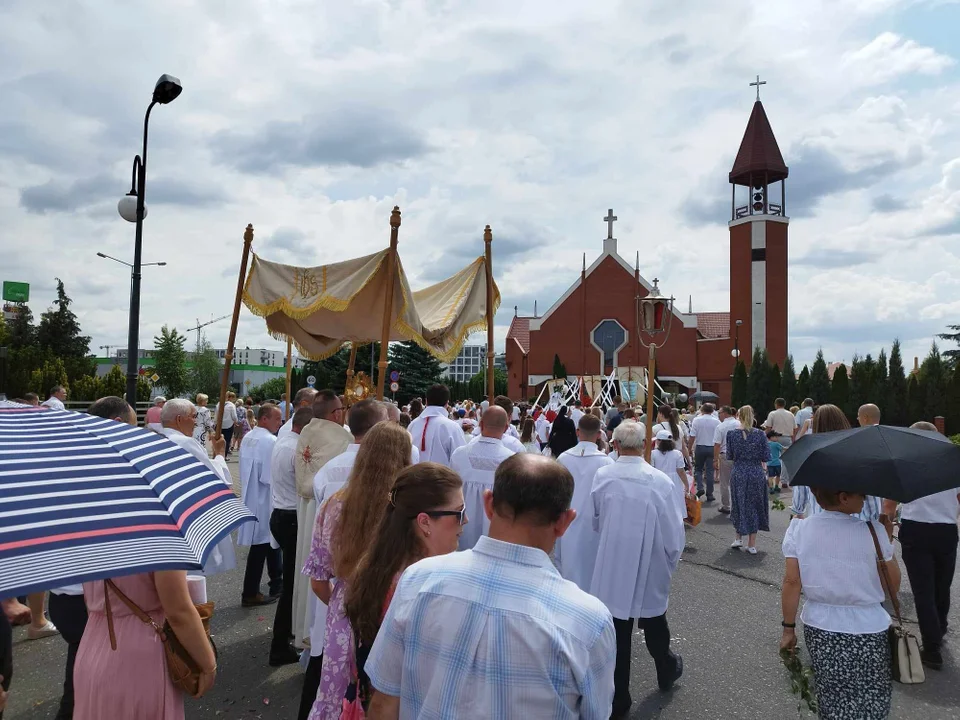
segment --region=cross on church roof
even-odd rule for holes
[[[613,210],[609,208],[608,212],[608,216],[603,219],[608,225],[608,239],[613,239],[613,223],[618,220],[617,216],[613,215]]]
[[[767,81],[761,81],[759,75],[756,76],[756,81],[750,84],[751,87],[756,87],[757,96],[756,98],[758,102],[760,99],[760,86],[767,84]]]

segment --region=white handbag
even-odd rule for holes
[[[925,675],[920,656],[920,647],[917,638],[903,626],[898,599],[890,590],[891,584],[886,564],[883,558],[878,538],[872,523],[867,523],[872,536],[876,550],[878,567],[883,586],[891,601],[896,619],[896,625],[891,624],[888,633],[891,652],[892,678],[898,682],[905,684],[917,684],[925,682]]]

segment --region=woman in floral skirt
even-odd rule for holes
[[[754,410],[748,405],[740,408],[737,414],[742,429],[731,429],[726,436],[727,458],[733,460],[730,483],[732,500],[731,519],[736,531],[736,538],[731,547],[743,548],[743,537],[747,536],[747,553],[756,554],[755,540],[758,530],[769,531],[769,514],[767,474],[766,465],[770,458],[770,451],[766,435],[754,426]]]

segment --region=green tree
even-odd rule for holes
[[[733,375],[731,399],[733,406],[739,408],[747,403],[747,393],[748,377],[746,367],[743,361],[738,359]]]
[[[103,393],[97,397],[112,396],[123,397],[126,389],[126,379],[125,374],[120,365],[113,365],[108,373],[100,379],[100,385],[99,392]]]
[[[936,416],[946,416],[949,382],[950,377],[936,342],[934,342],[927,356],[921,364],[918,381],[921,395],[923,399],[923,418],[932,422]]]
[[[305,363],[301,374],[304,378],[313,375],[316,379],[315,387],[319,389],[329,388],[340,394],[345,388],[347,366],[348,368],[350,351],[348,347],[343,347],[331,356],[320,361],[312,361]],[[354,369],[356,373],[362,370],[365,374],[369,374],[369,345],[359,347]],[[366,364],[361,366],[360,361],[362,357],[366,357]]]
[[[771,410],[774,408],[773,400],[781,396],[782,372],[777,364],[773,364],[769,371],[770,382]]]
[[[805,364],[797,378],[796,399],[799,404],[810,396],[810,372],[808,366]]]
[[[798,404],[803,399],[797,397],[797,382],[792,355],[788,355],[786,359],[781,373],[781,377],[779,395],[785,399],[788,408],[794,404]]]
[[[846,365],[842,364],[835,370],[831,384],[830,397],[830,402],[839,408],[850,417],[850,391],[848,374]]]
[[[423,397],[431,386],[440,382],[441,378],[441,364],[434,356],[412,341],[391,343],[388,350],[390,361],[388,372],[395,371],[400,372],[399,389],[395,396],[399,404],[405,404],[415,397]]]
[[[565,366],[561,362],[558,354],[555,354],[553,365],[553,378],[567,378],[567,372]]]
[[[773,369],[770,363],[766,350],[758,347],[754,351],[750,370],[747,381],[747,401],[753,408],[757,417],[765,417],[768,412],[773,409]]]
[[[886,405],[883,410],[889,424],[899,426],[909,425],[908,400],[908,386],[901,355],[900,341],[896,339],[893,343],[889,359],[889,367],[886,388]]]
[[[924,416],[924,398],[917,374],[911,373],[910,378],[907,384],[907,394],[906,413],[907,421],[903,424],[911,424],[915,422],[923,420],[932,421]]]
[[[869,401],[875,403],[884,411],[887,402],[888,362],[885,349],[882,348],[873,366],[873,380],[869,397]]]
[[[33,323],[33,315],[29,306],[25,304],[17,304],[18,311],[16,315],[9,325],[8,330],[9,334],[8,339],[10,347],[14,349],[32,348],[36,347],[37,335],[37,331]]]
[[[867,401],[867,391],[869,387],[869,380],[865,381],[865,376],[868,371],[864,368],[865,359],[861,357],[858,353],[854,353],[848,375],[849,381],[849,391],[848,404],[850,409],[858,408]],[[851,411],[847,408],[843,408],[848,415],[848,417],[855,418],[856,414],[856,410]]]
[[[53,357],[60,358],[64,363],[68,376],[71,381],[79,377],[94,374],[95,366],[92,360],[88,358],[90,337],[81,335],[80,325],[76,315],[70,308],[72,301],[66,294],[64,283],[57,277],[57,298],[54,302],[54,306],[42,314],[37,331],[37,340],[42,350],[49,352]]]
[[[809,393],[817,405],[823,404],[828,402],[831,394],[831,381],[828,372],[822,349],[819,349],[816,358],[810,373],[809,382]]]
[[[55,357],[46,359],[40,367],[31,372],[30,387],[38,388],[37,393],[46,398],[46,394],[53,387],[57,385],[61,385],[69,389],[69,385],[66,370],[63,362],[60,358]]]
[[[486,377],[486,371],[481,371],[474,375],[468,382],[468,394],[471,399],[480,399],[487,394]],[[494,368],[494,395],[507,395],[508,379],[506,372],[499,368]]]
[[[267,400],[279,400],[282,394],[286,393],[286,379],[285,374],[269,379],[260,385],[249,390],[246,394],[253,398],[255,402],[261,403]],[[214,404],[219,401],[219,389],[214,395],[211,404]]]
[[[70,400],[91,402],[102,396],[101,393],[102,382],[97,376],[87,375],[76,379],[70,386]]]
[[[189,389],[189,382],[186,362],[187,354],[184,347],[186,338],[177,332],[176,328],[169,329],[165,324],[161,329],[161,335],[154,338],[155,373],[160,377],[159,383],[170,397],[179,397]]]
[[[193,365],[189,372],[189,383],[190,389],[194,394],[203,393],[212,398],[218,398],[223,370],[221,363],[210,343],[204,337],[201,341],[198,351],[194,353]]]
[[[952,332],[938,334],[937,337],[941,339],[948,340],[956,344],[960,345],[960,325],[947,325],[948,329]],[[957,361],[960,356],[960,348],[953,348],[942,352],[944,362],[951,366],[957,365]]]

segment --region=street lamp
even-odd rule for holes
[[[131,190],[118,204],[118,212],[125,220],[136,223],[134,261],[131,266],[131,292],[129,318],[128,355],[126,394],[128,403],[136,408],[136,392],[138,376],[138,363],[140,288],[141,273],[142,229],[143,220],[146,215],[145,195],[147,149],[149,117],[155,104],[168,104],[178,97],[182,91],[180,80],[170,75],[164,74],[157,80],[151,101],[146,111],[144,122],[142,154],[135,157],[133,162]],[[113,258],[97,253],[102,257]]]
[[[649,349],[648,383],[647,390],[646,430],[647,442],[645,452],[646,461],[650,461],[653,440],[652,433],[654,410],[655,377],[656,369],[656,348],[664,346],[668,339],[672,322],[674,297],[666,298],[662,297],[658,287],[658,279],[654,278],[653,287],[645,298],[636,298],[639,304],[637,336],[640,342]],[[664,332],[663,340],[658,344],[654,337]],[[644,341],[642,332],[647,333],[650,337],[650,343]]]
[[[743,321],[739,319],[735,321],[735,344],[734,348],[731,352],[731,356],[738,361],[740,355],[739,348],[739,331],[740,327],[743,323]]]
[[[132,268],[133,265],[117,258],[105,254],[97,251],[96,255],[102,258],[111,260]],[[165,261],[161,262],[141,263],[141,267],[154,266],[166,266],[167,264]]]

